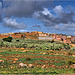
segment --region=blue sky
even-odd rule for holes
[[[3,1],[3,6],[1,1],[0,3],[0,33],[18,32],[37,31],[41,31],[49,33],[56,33],[60,34],[60,33],[64,34],[73,35],[75,36],[75,2],[74,0],[72,1],[67,1],[69,0],[63,1],[48,1],[50,0],[42,1],[36,0],[36,3],[35,0],[31,1],[33,0],[25,1],[27,0],[17,0],[19,1],[13,0],[14,1],[10,0],[11,1],[7,0],[0,0]]]

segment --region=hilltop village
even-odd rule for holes
[[[69,36],[61,34],[57,34],[53,33],[54,34],[48,33],[46,33],[35,31],[32,32],[28,33],[30,32],[25,32],[19,33],[21,32],[17,33],[8,33],[0,34],[0,38],[6,38],[10,36],[15,39],[16,38],[23,38],[30,39],[34,39],[37,40],[35,39],[42,40],[52,40],[59,41],[63,41],[63,43],[68,43],[75,42],[75,36]]]

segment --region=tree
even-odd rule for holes
[[[20,33],[24,35],[22,35],[20,36],[24,39],[26,36],[26,34],[24,33]]]
[[[63,41],[63,38],[61,38],[61,41]]]
[[[4,38],[3,37],[3,41],[12,42],[12,37],[8,36],[10,37]]]

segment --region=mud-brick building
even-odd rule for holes
[[[40,35],[39,33],[38,39],[41,40],[53,40],[52,34],[45,33],[41,33]]]
[[[74,42],[75,42],[75,36],[71,36],[71,41]]]
[[[61,39],[62,35],[58,34],[54,34],[53,32],[52,36],[54,40],[61,41]]]
[[[61,39],[62,38],[64,40],[66,40],[67,36],[66,35],[62,35]]]
[[[14,33],[10,35],[12,36],[10,37],[15,38],[23,38],[24,34],[18,33]]]
[[[54,32],[52,35],[53,39],[56,39],[56,34]]]
[[[28,39],[37,39],[38,33],[39,32],[36,31],[32,32],[28,33],[30,32],[23,32],[25,33],[25,37]]]
[[[52,40],[53,38],[49,36],[42,36],[37,38],[40,40]]]
[[[71,36],[67,36],[67,38],[62,40],[64,41],[62,42],[67,43],[71,43]]]
[[[10,36],[11,35],[5,34],[0,34],[0,38],[6,38]]]
[[[45,33],[39,33],[38,36],[41,37],[45,37],[49,34]]]
[[[61,39],[62,35],[56,34],[55,40],[61,41]]]

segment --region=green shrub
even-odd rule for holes
[[[70,45],[67,43],[68,44],[63,44],[65,50],[66,48],[67,50],[70,49]]]
[[[71,50],[75,50],[75,47],[72,47]]]
[[[75,72],[75,67],[73,70],[74,74]]]
[[[52,40],[51,43],[54,43],[56,41]]]
[[[41,49],[41,47],[37,47],[34,49],[39,50]]]
[[[8,38],[3,38],[3,41],[12,42],[12,37],[6,37]]]
[[[71,60],[69,60],[68,63],[70,65],[75,64],[75,61]]]
[[[27,59],[26,57],[26,61],[30,61],[32,59],[28,57]]]
[[[55,50],[60,50],[59,46],[58,48],[57,46]]]
[[[16,41],[18,42],[21,41],[17,39]]]
[[[72,55],[72,52],[70,51],[69,50],[68,55]]]
[[[21,47],[26,48],[27,48],[27,44],[23,43],[22,42]]]

